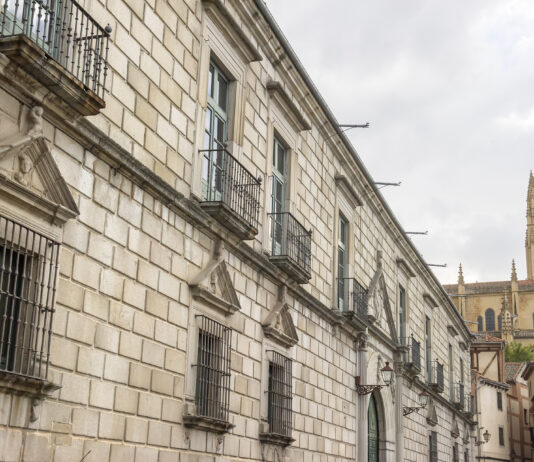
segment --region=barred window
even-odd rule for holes
[[[437,437],[437,433],[434,431],[432,431],[429,436],[429,462],[438,462],[438,452]]]
[[[46,378],[48,370],[49,350],[58,265],[59,244],[44,236],[8,218],[0,215],[0,371],[41,379]]]
[[[459,462],[459,456],[458,447],[458,443],[454,443],[453,450],[453,462]]]
[[[498,431],[499,441],[499,445],[501,446],[505,446],[504,432],[504,428],[503,427],[499,427]]]
[[[195,397],[195,401],[198,416],[206,417],[217,420],[227,422],[229,418],[230,368],[231,334],[231,329],[202,315],[197,315],[199,322],[198,349],[197,363],[193,366],[197,368],[197,379]]]
[[[287,437],[291,437],[292,425],[292,361],[288,358],[274,351],[270,350],[267,352],[269,361],[268,382],[268,413],[269,433],[276,434]]]
[[[469,456],[469,451],[467,448],[464,453],[464,462],[468,462],[470,461]]]
[[[502,392],[497,391],[497,406],[498,410],[503,410],[502,397]]]

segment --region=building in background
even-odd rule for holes
[[[508,412],[510,420],[510,451],[511,460],[519,462],[528,461],[532,461],[532,456],[531,452],[532,444],[530,434],[530,414],[529,416],[530,403],[527,380],[522,377],[527,365],[526,363],[516,362],[509,362],[505,364],[505,375],[506,381],[510,386],[508,393]]]
[[[534,178],[531,171],[529,181],[527,199],[527,227],[525,244],[527,267],[527,277],[524,281],[518,279],[515,262],[512,261],[511,277],[510,281],[500,281],[465,283],[461,264],[459,269],[458,284],[444,285],[446,291],[451,297],[465,320],[469,321],[471,330],[479,332],[486,332],[492,336],[502,338],[507,341],[516,341],[530,345],[534,343]]]
[[[534,370],[534,362],[528,362],[522,372],[521,377],[527,382],[528,402],[528,421],[529,423],[528,428],[530,436],[530,454],[532,459],[534,460],[534,382],[534,376],[532,373]]]
[[[469,349],[471,337],[458,311],[400,226],[356,152],[261,0],[86,1],[83,8],[72,0],[2,0],[0,12],[0,461],[168,462],[182,461],[368,461],[473,460]]]

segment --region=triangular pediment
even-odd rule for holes
[[[451,432],[451,436],[454,438],[458,438],[460,434],[459,425],[458,427],[458,422],[454,418]]]
[[[382,266],[382,255],[380,251],[377,254],[377,269],[373,277],[369,286],[368,298],[369,302],[369,319],[370,321],[378,324],[389,331],[391,338],[395,343],[398,343],[398,338],[395,325],[394,318],[391,306]]]
[[[298,341],[298,335],[293,321],[289,311],[290,307],[286,300],[286,291],[285,287],[282,287],[276,304],[271,310],[262,324],[265,336],[270,338],[277,342],[283,346],[288,347],[295,345]]]
[[[26,135],[4,144],[0,144],[0,190],[15,201],[22,202],[31,207],[36,208],[53,219],[63,223],[68,219],[75,217],[79,213],[74,199],[53,157],[48,143],[43,136],[33,137]]]
[[[234,287],[227,265],[224,259],[224,246],[220,240],[215,244],[213,255],[204,268],[191,280],[189,284],[194,298],[226,314],[232,314],[241,309],[239,299]]]
[[[437,415],[436,408],[433,402],[431,402],[428,406],[427,414],[426,419],[428,424],[433,427],[437,425],[438,423],[438,419]]]

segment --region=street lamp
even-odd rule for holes
[[[412,413],[421,409],[423,409],[427,406],[429,398],[429,397],[428,393],[424,390],[419,394],[418,401],[419,399],[419,406],[409,407],[407,406],[403,407],[403,416],[406,416]]]
[[[481,446],[481,445],[489,442],[491,435],[488,430],[489,429],[485,429],[485,431],[482,435],[484,441],[480,440],[480,438],[476,439],[475,444],[477,446]],[[481,430],[485,428],[483,427],[482,426],[479,430],[479,436]]]
[[[382,377],[384,384],[369,385],[365,385],[361,384],[361,376],[355,376],[356,385],[356,389],[357,393],[361,395],[365,395],[370,393],[374,390],[390,385],[393,379],[393,375],[394,371],[390,366],[388,361],[386,361],[385,366],[380,369]]]
[[[491,434],[489,433],[487,429],[486,430],[483,434],[483,436],[485,443],[488,443],[490,439]]]

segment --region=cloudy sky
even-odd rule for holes
[[[371,128],[348,131],[350,138],[376,181],[402,181],[402,186],[386,188],[382,191],[406,231],[429,231],[429,236],[414,236],[413,239],[428,263],[447,263],[447,268],[435,268],[434,272],[445,283],[456,282],[458,262],[463,263],[466,282],[509,279],[512,258],[516,259],[519,278],[526,278],[524,247],[526,195],[530,169],[534,169],[534,0],[370,0],[265,0],[268,6],[317,86],[341,123],[371,122]]]

